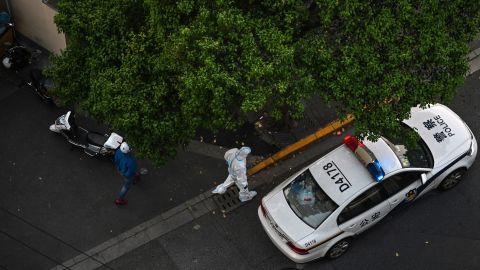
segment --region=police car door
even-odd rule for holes
[[[386,192],[381,186],[377,184],[364,192],[347,205],[338,216],[337,220],[339,227],[342,231],[349,232],[357,234],[365,230],[375,224],[390,212],[390,206]]]
[[[417,197],[417,189],[422,185],[421,176],[422,171],[405,171],[407,172],[402,172],[389,177],[381,182],[381,185],[385,190],[389,197],[388,201],[392,210],[396,207],[402,203],[406,203],[411,202]]]

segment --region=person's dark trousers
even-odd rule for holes
[[[124,200],[125,197],[131,186],[134,182],[134,177],[124,177],[124,182],[122,187],[119,193],[118,198],[120,200]]]

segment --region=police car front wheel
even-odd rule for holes
[[[448,175],[439,185],[438,188],[441,190],[448,190],[453,188],[458,185],[461,180],[465,174],[467,170],[463,169],[458,169]]]
[[[334,259],[338,258],[347,252],[351,244],[350,243],[350,239],[346,238],[348,239],[343,239],[339,241],[332,246],[327,253],[326,257],[329,259]]]

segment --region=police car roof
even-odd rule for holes
[[[364,188],[369,185],[376,182],[363,163],[358,159],[353,151],[343,144],[314,163],[309,169],[319,185],[334,202],[340,205]],[[383,168],[386,174],[402,167],[397,158],[384,141],[380,139],[376,142],[371,142],[365,143],[374,153],[381,164],[384,162],[389,165]]]
[[[435,164],[441,163],[448,158],[450,153],[461,148],[468,149],[469,145],[464,143],[472,138],[468,128],[460,117],[447,107],[441,104],[436,104],[422,110],[420,107],[415,107],[411,109],[411,117],[410,119],[402,121],[412,128],[414,128],[425,142],[432,153]]]

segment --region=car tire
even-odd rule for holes
[[[444,180],[439,184],[438,189],[444,191],[449,190],[453,188],[459,184],[463,177],[466,173],[466,170],[464,169],[458,169],[448,174],[450,175],[446,176]]]
[[[350,247],[351,246],[351,242],[350,238],[347,238],[343,239],[334,244],[328,251],[326,255],[327,258],[331,260],[336,259],[340,257],[346,253]]]

